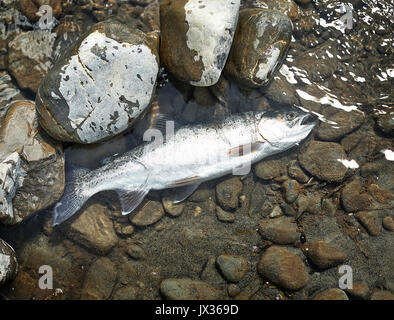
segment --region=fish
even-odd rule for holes
[[[293,107],[279,110],[265,111],[253,111],[236,114],[220,119],[215,119],[205,123],[181,125],[163,116],[154,127],[145,132],[143,143],[124,153],[106,160],[101,166],[95,169],[75,168],[67,172],[65,192],[54,208],[53,226],[60,224],[75,214],[91,196],[103,191],[114,190],[118,193],[123,215],[130,214],[143,200],[150,190],[160,190],[174,188],[175,194],[174,203],[178,203],[188,198],[198,187],[201,183],[230,174],[243,175],[249,173],[251,165],[267,157],[287,150],[297,145],[309,135],[315,125],[316,116]]]

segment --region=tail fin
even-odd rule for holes
[[[89,198],[91,196],[86,196],[82,194],[81,178],[87,174],[91,170],[83,168],[75,168],[71,167],[68,171],[69,171],[66,176],[66,186],[62,197],[59,202],[55,205],[54,209],[53,222],[52,226],[58,225],[68,219],[76,213],[83,205]]]

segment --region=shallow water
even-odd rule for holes
[[[40,212],[20,225],[10,228],[0,227],[0,237],[14,247],[21,268],[15,280],[0,290],[6,299],[73,299],[98,298],[159,299],[164,297],[159,288],[165,278],[185,278],[204,281],[218,290],[218,297],[226,299],[310,299],[323,290],[338,287],[338,265],[322,271],[308,258],[308,244],[321,239],[342,251],[347,258],[341,263],[352,267],[355,282],[365,282],[369,289],[368,298],[378,290],[394,293],[394,266],[393,233],[381,225],[385,217],[394,218],[393,82],[394,78],[393,41],[394,8],[392,2],[367,0],[346,2],[326,0],[300,7],[300,18],[295,21],[292,39],[285,61],[268,86],[254,90],[241,89],[235,82],[222,79],[221,86],[198,89],[179,83],[162,69],[152,108],[130,131],[107,142],[90,146],[65,144],[66,166],[97,167],[104,158],[124,152],[141,143],[143,132],[152,125],[157,114],[163,113],[190,123],[205,121],[238,112],[277,109],[291,104],[318,115],[320,123],[300,146],[265,160],[248,175],[234,178],[230,176],[204,183],[181,206],[181,214],[165,213],[162,206],[171,192],[152,192],[131,217],[145,210],[152,215],[163,210],[159,220],[145,227],[138,227],[121,214],[117,196],[109,192],[93,196],[78,215],[59,227],[50,228],[53,207]],[[260,222],[270,220],[277,207],[281,216],[294,216],[299,239],[292,245],[282,245],[302,260],[309,275],[309,282],[301,291],[290,292],[268,282],[258,271],[258,263],[266,248],[274,242],[263,238],[257,231]],[[233,286],[217,268],[217,256],[229,254],[247,259],[248,269],[243,278]],[[346,152],[346,159],[337,159],[348,169],[341,180],[330,182],[318,175],[331,169],[318,167],[336,147]],[[53,271],[53,289],[43,289],[38,286],[41,265],[49,265]],[[17,93],[17,83],[9,89],[7,76],[0,76],[0,100]],[[288,192],[285,182],[298,179],[297,200],[284,206]],[[236,200],[236,204],[225,209],[227,218],[223,218],[221,186]],[[360,217],[359,212],[371,212],[378,233],[372,236],[371,226]],[[352,9],[352,23],[345,24],[339,20],[343,15],[344,2]],[[289,171],[295,160],[303,162],[302,178]],[[83,12],[89,14],[93,20],[100,19],[108,9],[96,9],[94,15],[87,6]],[[324,146],[312,151],[308,149],[312,141],[324,142]],[[367,207],[360,205],[365,194],[372,204]],[[97,232],[97,243],[87,234]],[[335,164],[330,174],[337,175]],[[83,215],[89,215],[87,220],[78,219]],[[310,157],[315,163],[300,159]],[[32,92],[26,92],[26,96],[34,98]],[[327,143],[335,145],[332,150]]]

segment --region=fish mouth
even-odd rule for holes
[[[302,119],[300,124],[303,125],[309,125],[314,124],[318,117],[314,114],[309,114],[309,113],[305,115]]]

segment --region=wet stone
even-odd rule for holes
[[[353,288],[351,289],[347,289],[346,291],[348,295],[355,299],[360,299],[364,300],[368,299],[369,293],[369,288],[367,284],[363,281],[354,281],[353,284]]]
[[[282,211],[281,207],[277,205],[277,206],[274,207],[272,211],[269,215],[270,218],[276,218],[282,215]]]
[[[295,210],[292,206],[288,204],[283,202],[283,203],[280,204],[280,207],[285,215],[287,216],[294,217],[296,215],[296,211]]]
[[[271,180],[281,175],[281,171],[280,164],[277,160],[265,160],[267,161],[262,161],[255,165],[254,167],[254,171],[255,175],[261,179],[266,180]]]
[[[145,109],[149,106],[155,86],[159,67],[159,60],[154,39],[137,29],[131,29],[115,20],[111,19],[95,25],[72,46],[57,62],[45,78],[40,86],[36,100],[40,124],[51,136],[59,140],[87,144],[97,142],[110,138],[121,133],[131,126]]]
[[[359,179],[355,179],[349,183],[342,189],[341,194],[341,202],[344,209],[348,212],[354,212],[363,210],[367,210],[371,205],[373,200],[371,196],[367,191],[363,184]]]
[[[259,272],[264,278],[285,289],[290,290],[298,290],[304,287],[309,282],[309,277],[304,264],[298,256],[282,247],[272,246],[264,252],[257,267]]]
[[[159,221],[164,215],[164,209],[161,203],[157,201],[148,201],[142,208],[138,209],[135,215],[130,215],[130,219],[131,223],[139,227],[143,227],[151,225]]]
[[[16,275],[18,272],[18,264],[15,252],[14,251],[11,246],[4,241],[5,240],[0,239],[0,287],[14,279]]]
[[[358,212],[355,216],[357,219],[363,226],[371,236],[378,236],[381,230],[381,226],[379,222],[378,221],[378,217],[376,217],[373,213],[365,212]]]
[[[325,118],[333,123],[325,122],[321,122],[317,131],[317,137],[322,140],[329,141],[339,141],[342,137],[360,127],[363,122],[365,118],[364,114],[358,111],[354,111],[348,112],[336,109],[337,108],[327,108],[324,114]]]
[[[322,240],[318,240],[314,242],[307,245],[308,250],[307,252],[308,258],[312,261],[314,265],[321,269],[327,269],[338,265],[344,262],[346,258],[345,254],[341,250],[334,247]]]
[[[183,0],[179,1],[165,0],[161,2],[160,11],[161,37],[160,56],[165,66],[177,79],[195,86],[211,86],[217,83],[223,70],[232,44],[238,18],[240,4],[240,0],[231,1],[221,0]]]
[[[372,294],[370,299],[373,300],[394,300],[394,296],[390,291],[384,290],[374,290],[374,292]]]
[[[294,1],[292,0],[245,0],[245,2],[248,6],[261,8],[276,12],[283,14],[287,16],[293,21],[297,19],[299,15],[299,11],[298,7]]]
[[[109,298],[116,283],[117,277],[117,270],[114,264],[107,257],[102,257],[95,261],[90,267],[86,274],[82,289],[81,299],[86,300],[101,300]]]
[[[288,217],[279,217],[279,218],[264,220],[259,224],[259,231],[262,237],[267,240],[271,241],[278,244],[292,244],[298,241],[300,235],[297,231],[297,227],[296,223],[294,223],[292,218]]]
[[[113,293],[112,299],[115,300],[135,300],[136,298],[136,290],[134,287],[130,286],[126,286],[118,289]]]
[[[224,254],[219,256],[216,260],[218,267],[223,275],[227,281],[232,282],[238,282],[242,280],[245,276],[248,271],[249,267],[248,261],[244,258],[239,256],[235,256],[227,254]]]
[[[177,217],[181,215],[184,209],[185,205],[185,203],[183,202],[175,204],[172,199],[167,197],[165,197],[162,199],[162,203],[165,210],[168,214],[174,217]]]
[[[293,203],[297,199],[300,192],[300,187],[297,181],[295,180],[288,180],[283,183],[282,187],[284,191],[285,195],[285,199],[287,203]]]
[[[201,281],[189,279],[166,279],[161,283],[160,288],[161,293],[169,300],[210,300],[217,299],[218,295],[218,291],[213,287],[207,283]]]
[[[301,183],[305,183],[304,184],[308,182],[309,178],[299,165],[298,161],[296,160],[292,160],[289,165],[288,168],[288,176],[296,180]]]
[[[139,246],[135,244],[133,244],[129,246],[127,250],[127,254],[132,258],[136,260],[140,260],[144,258],[145,256],[144,250]]]
[[[0,221],[7,225],[18,224],[33,214],[53,204],[61,197],[64,187],[64,157],[61,144],[52,140],[39,127],[35,105],[29,101],[20,101],[12,104],[2,121],[0,132],[0,177],[2,184],[0,191],[1,204]]]
[[[105,255],[117,244],[118,238],[114,230],[112,221],[109,219],[111,212],[107,207],[97,203],[93,203],[86,208],[65,230],[66,235],[72,240],[80,244],[90,250],[98,254]]]
[[[11,74],[17,81],[19,86],[23,89],[28,89],[36,93],[42,81],[52,66],[51,57],[56,34],[45,30],[35,30],[33,31],[21,32],[14,37],[8,44],[8,69]]]
[[[304,169],[312,175],[322,180],[330,182],[339,182],[343,180],[347,171],[347,167],[342,164],[339,160],[346,160],[347,156],[343,148],[340,144],[330,142],[312,141],[303,151],[299,150],[298,158],[301,165]]]
[[[389,135],[393,136],[394,134],[394,112],[392,112],[390,113],[382,114],[378,115],[376,120],[377,126],[379,129],[381,131]]]
[[[312,300],[349,300],[346,294],[343,290],[336,288],[330,288],[332,289],[328,289],[314,296]]]
[[[224,181],[220,183],[216,186],[216,194],[217,200],[220,206],[225,210],[233,210],[238,207],[239,199],[240,193],[241,195],[243,185],[239,178],[234,177]]]
[[[222,222],[229,223],[231,223],[235,221],[235,216],[234,214],[230,212],[224,211],[221,207],[217,206],[216,209],[216,215],[218,220]]]
[[[383,223],[382,223],[384,228],[389,231],[393,232],[394,230],[394,221],[392,217],[388,216],[383,219]]]
[[[245,86],[255,88],[263,86],[271,79],[273,75],[280,67],[290,42],[293,28],[290,19],[281,14],[257,8],[245,9],[240,12],[238,24],[233,43],[226,67],[226,74]]]

